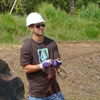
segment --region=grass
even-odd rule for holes
[[[80,41],[100,41],[100,24],[99,17],[100,19],[100,14],[97,15],[98,12],[100,12],[99,8],[97,6],[96,8],[94,4],[89,5],[87,9],[85,11],[84,8],[81,10],[80,10],[79,14],[74,17],[72,17],[64,11],[62,11],[59,9],[55,9],[52,4],[42,3],[44,4],[40,5],[39,4],[38,11],[43,17],[47,22],[46,21],[46,25],[44,35],[53,39],[57,42],[63,42]],[[23,39],[31,36],[31,33],[29,29],[27,28],[26,27],[26,23],[25,23],[27,15],[22,16],[16,15],[11,15],[8,13],[4,13],[6,14],[0,14],[0,43],[8,43],[13,44],[20,43],[24,40]],[[90,12],[89,13],[89,8],[91,8]],[[91,11],[94,9],[93,14]]]
[[[20,37],[24,36],[26,29],[25,24],[24,20],[25,22],[25,17],[23,18],[24,17],[9,15],[11,14],[7,13],[5,14],[0,14],[0,23],[1,21],[0,30],[0,43],[18,43],[19,41],[18,42],[19,37]]]

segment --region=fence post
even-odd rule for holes
[[[70,13],[73,18],[74,16],[74,0],[70,0]]]

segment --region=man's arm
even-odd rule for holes
[[[40,64],[34,65],[28,64],[24,66],[23,67],[24,72],[27,73],[32,73],[38,71],[42,69],[48,69],[52,64],[52,59],[48,59],[50,60],[46,60]]]
[[[29,64],[24,66],[23,65],[23,69],[25,73],[31,73],[36,72],[40,70],[41,70],[40,65],[41,64],[33,65]]]

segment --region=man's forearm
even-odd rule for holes
[[[41,70],[40,65],[41,64],[33,65],[29,64],[24,66],[23,65],[23,69],[25,73],[31,73],[36,72],[40,70]]]

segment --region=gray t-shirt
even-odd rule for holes
[[[57,45],[55,41],[49,38],[45,37],[44,36],[44,41],[42,43],[38,43],[33,40],[32,38],[27,41],[22,47],[20,51],[21,51],[20,54],[20,65],[22,66],[30,64],[35,65],[41,63],[46,60],[50,59],[54,59],[53,60],[57,58],[60,58],[60,55],[59,54]],[[52,84],[49,83],[46,78],[47,78],[48,74],[48,70],[50,69],[47,70],[40,70],[36,72],[32,73],[26,73],[27,78],[29,83],[29,94],[30,96],[39,98],[45,96],[45,97],[48,96],[52,95],[49,90],[48,91],[50,84],[51,86],[52,92],[53,94],[59,92],[60,90],[59,86],[56,80],[55,78],[55,80],[52,78],[49,80],[52,81]],[[50,72],[53,73],[53,72],[54,71]]]

